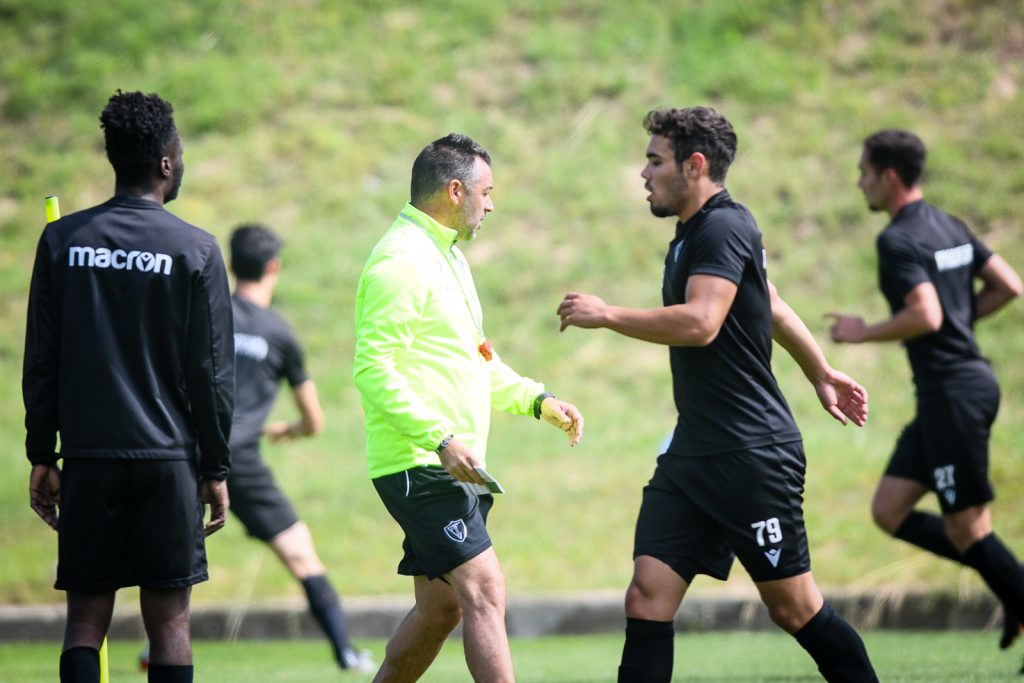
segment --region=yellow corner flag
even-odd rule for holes
[[[109,683],[109,666],[107,640],[108,639],[104,638],[99,653],[100,675],[100,683]],[[61,216],[58,197],[54,195],[45,197],[45,210],[47,222],[52,222],[59,219]]]
[[[52,222],[60,218],[61,216],[58,196],[52,195],[45,198],[45,209],[47,222]]]

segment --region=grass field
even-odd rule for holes
[[[993,632],[868,632],[864,638],[881,680],[890,683],[915,681],[931,683],[986,683],[1019,680],[1020,652],[998,653]],[[688,634],[677,637],[674,681],[736,683],[821,681],[813,662],[793,639],[781,633]],[[208,683],[233,683],[258,680],[262,683],[308,683],[312,681],[342,680],[364,683],[373,676],[337,675],[323,644],[313,641],[240,641],[235,643],[199,642],[194,645],[198,679]],[[511,644],[519,683],[593,683],[613,681],[621,650],[621,637],[608,635],[514,639]],[[40,683],[53,680],[60,646],[47,644],[0,644],[0,683]],[[469,680],[459,639],[448,642],[422,683],[457,683]],[[135,668],[139,642],[113,642],[110,647],[111,683],[122,683],[145,680]],[[367,643],[379,658],[383,650],[382,641]]]
[[[96,117],[115,88],[157,91],[171,101],[185,141],[186,172],[180,198],[168,209],[224,239],[239,221],[265,220],[287,239],[277,304],[299,332],[326,411],[327,428],[317,439],[266,449],[266,457],[317,539],[318,549],[343,595],[406,593],[407,585],[393,574],[401,538],[365,476],[362,411],[351,380],[354,290],[364,257],[407,198],[410,162],[426,142],[454,130],[475,136],[494,156],[496,210],[467,252],[485,311],[488,335],[510,365],[578,404],[588,420],[585,441],[571,452],[557,432],[528,419],[495,415],[487,465],[509,491],[496,505],[491,527],[513,593],[624,588],[629,576],[633,527],[640,491],[653,469],[656,447],[673,422],[666,350],[603,332],[557,331],[556,305],[567,290],[591,291],[624,306],[659,306],[662,259],[674,225],[650,217],[639,176],[647,140],[639,121],[652,106],[712,104],[734,121],[741,143],[727,186],[756,216],[765,235],[770,274],[784,296],[823,341],[828,310],[885,314],[876,283],[873,241],[885,218],[868,212],[855,185],[860,140],[879,126],[913,126],[931,146],[926,191],[937,204],[962,217],[1014,266],[1024,270],[1024,58],[1024,5],[1018,0],[672,0],[366,1],[201,0],[167,5],[141,0],[0,0],[0,471],[0,602],[28,603],[60,600],[51,589],[56,537],[28,510],[20,382],[28,281],[46,194],[59,194],[65,214],[107,199],[114,185]],[[809,463],[806,515],[816,576],[823,585],[865,589],[905,585],[984,590],[948,563],[917,561],[917,551],[883,537],[868,520],[869,497],[901,427],[912,415],[912,393],[905,356],[897,345],[844,347],[823,344],[834,365],[859,378],[872,393],[871,419],[866,429],[840,428],[821,410],[796,366],[778,350],[774,367],[805,437]],[[1004,402],[993,438],[992,477],[999,493],[993,512],[1002,537],[1024,556],[1024,362],[1024,306],[1019,302],[979,327],[980,341],[1002,381]],[[261,547],[231,523],[209,543],[212,580],[195,591],[197,602],[301,595],[301,590]],[[292,402],[283,400],[276,415],[293,418]]]

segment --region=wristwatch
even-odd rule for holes
[[[435,450],[438,455],[446,448],[447,448],[450,442],[454,438],[454,434],[450,434],[445,437],[442,440]]]

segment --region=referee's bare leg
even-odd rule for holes
[[[506,595],[504,578],[494,548],[489,549],[458,567],[445,577],[450,583],[419,576],[414,577],[416,604],[400,625],[388,643],[384,662],[373,683],[401,683],[418,680],[435,658],[451,631],[464,619],[463,636],[465,655],[469,670],[475,681],[494,683],[510,683],[515,680],[504,621]]]

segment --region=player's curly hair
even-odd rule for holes
[[[467,186],[472,186],[477,180],[475,162],[477,156],[491,165],[491,157],[483,147],[467,135],[451,133],[427,145],[419,154],[413,164],[410,193],[411,200],[414,204],[427,199],[443,189],[452,179],[458,179]]]
[[[109,100],[99,118],[105,135],[105,144],[107,156],[119,180],[123,182],[133,183],[147,180],[162,157],[166,155],[170,145],[177,135],[172,105],[155,94],[146,95],[140,92],[123,92],[119,89]]]
[[[879,173],[892,167],[906,187],[913,187],[921,180],[924,170],[927,153],[924,142],[914,133],[901,129],[883,129],[872,134],[864,140],[863,147],[869,164]]]
[[[735,157],[738,143],[736,133],[728,120],[711,107],[696,106],[682,109],[670,108],[652,110],[644,117],[643,126],[649,134],[667,137],[671,143],[677,164],[681,164],[695,152],[703,154],[709,163],[709,179],[716,183],[724,183],[728,169]]]

